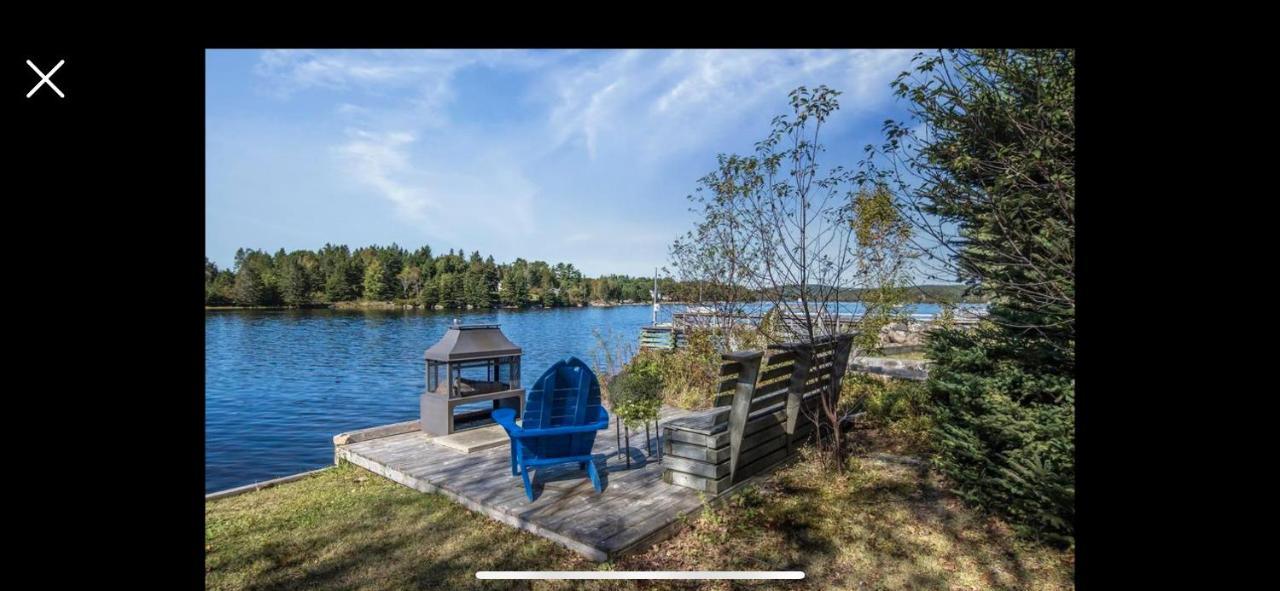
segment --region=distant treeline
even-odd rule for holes
[[[904,288],[906,297],[909,302],[920,303],[987,303],[987,297],[965,292],[971,288],[964,285],[921,285]]]
[[[362,300],[416,304],[428,308],[490,308],[498,306],[544,306],[548,307],[649,300],[652,278],[609,275],[588,279],[571,264],[517,259],[513,263],[497,264],[492,256],[482,257],[478,250],[467,256],[462,250],[435,255],[427,245],[410,252],[396,245],[363,247],[353,250],[344,245],[326,245],[318,251],[302,250],[286,252],[282,249],[272,255],[260,250],[238,249],[233,269],[220,269],[205,257],[206,306],[302,306]],[[674,292],[672,279],[661,279],[659,288],[664,294]]]
[[[963,285],[919,285],[903,287],[904,296],[908,303],[983,303],[987,301],[984,297],[965,293],[970,287]],[[860,289],[840,290],[839,299],[843,301],[855,301],[860,298],[864,290]],[[797,297],[800,290],[797,286],[782,290],[787,297]],[[814,286],[811,291],[817,291],[819,286]]]
[[[434,255],[429,245],[410,251],[396,245],[364,247],[352,250],[345,245],[326,245],[319,250],[278,251],[273,255],[261,250],[238,249],[233,269],[221,269],[205,257],[205,299],[208,306],[306,306],[358,301],[410,303],[427,308],[439,307],[448,309],[540,306],[549,307],[586,305],[592,303],[646,302],[651,300],[652,278],[613,274],[588,279],[571,264],[517,259],[512,263],[497,264],[492,256],[482,257],[478,250],[467,256],[462,250]],[[690,302],[720,300],[730,295],[717,293],[717,287],[660,277],[658,286],[663,300]],[[964,295],[965,285],[926,285],[906,288],[910,302],[979,302],[983,299]],[[741,290],[735,300],[753,299],[758,295]],[[856,300],[859,290],[851,290],[840,299]]]

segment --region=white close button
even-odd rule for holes
[[[38,67],[29,60],[26,60],[27,65],[37,73],[42,79],[27,93],[26,97],[29,98],[43,86],[47,84],[60,98],[65,98],[64,94],[50,79],[64,64],[66,60],[61,60],[50,70],[48,74],[43,73]]]

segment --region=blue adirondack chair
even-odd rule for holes
[[[530,476],[530,469],[565,463],[578,463],[580,468],[586,470],[596,491],[603,492],[602,484],[591,453],[596,431],[608,428],[609,415],[602,405],[598,379],[586,364],[574,356],[555,363],[537,380],[527,394],[522,425],[516,425],[514,408],[493,410],[492,418],[505,429],[511,441],[511,459],[512,475],[522,475],[525,491],[530,501],[534,499]]]

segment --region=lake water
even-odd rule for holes
[[[543,310],[426,313],[316,310],[260,311],[210,311],[206,313],[205,355],[206,491],[210,492],[321,467],[332,463],[332,436],[341,432],[419,418],[418,396],[425,386],[424,351],[442,336],[455,317],[466,323],[499,323],[504,334],[523,349],[522,376],[527,385],[553,363],[572,354],[590,363],[598,342],[592,331],[599,330],[612,342],[636,343],[642,326],[651,321],[651,307],[641,306],[566,308]],[[917,306],[917,313],[935,313],[936,306]]]

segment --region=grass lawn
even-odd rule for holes
[[[808,574],[805,580],[748,585],[754,589],[1072,589],[1074,553],[1023,541],[997,520],[975,514],[952,496],[924,465],[910,457],[883,453],[888,447],[863,441],[853,470],[835,478],[804,458],[774,474],[767,482],[695,517],[678,535],[643,552],[600,566],[545,540],[472,513],[441,496],[418,493],[352,466],[342,466],[306,479],[209,503],[206,509],[206,581],[210,589],[276,589],[531,588],[524,582],[477,581],[475,570],[569,570],[603,568],[630,570],[802,569]],[[652,588],[654,584],[592,583],[586,588]],[[568,582],[541,582],[532,589],[572,588]],[[700,587],[730,589],[723,581]]]
[[[460,589],[483,587],[474,577],[475,570],[522,570],[550,568],[594,568],[594,564],[555,544],[468,511],[442,496],[423,494],[350,465],[342,465],[302,480],[206,503],[206,586],[210,589],[396,589],[425,588]],[[487,583],[483,588],[504,588]]]
[[[1073,553],[1019,540],[1005,524],[976,514],[947,492],[919,459],[871,451],[855,459],[852,471],[836,477],[804,459],[780,470],[759,487],[703,514],[676,538],[636,556],[622,558],[619,569],[780,570],[805,570],[805,584],[784,587],[819,589],[1073,589]]]

